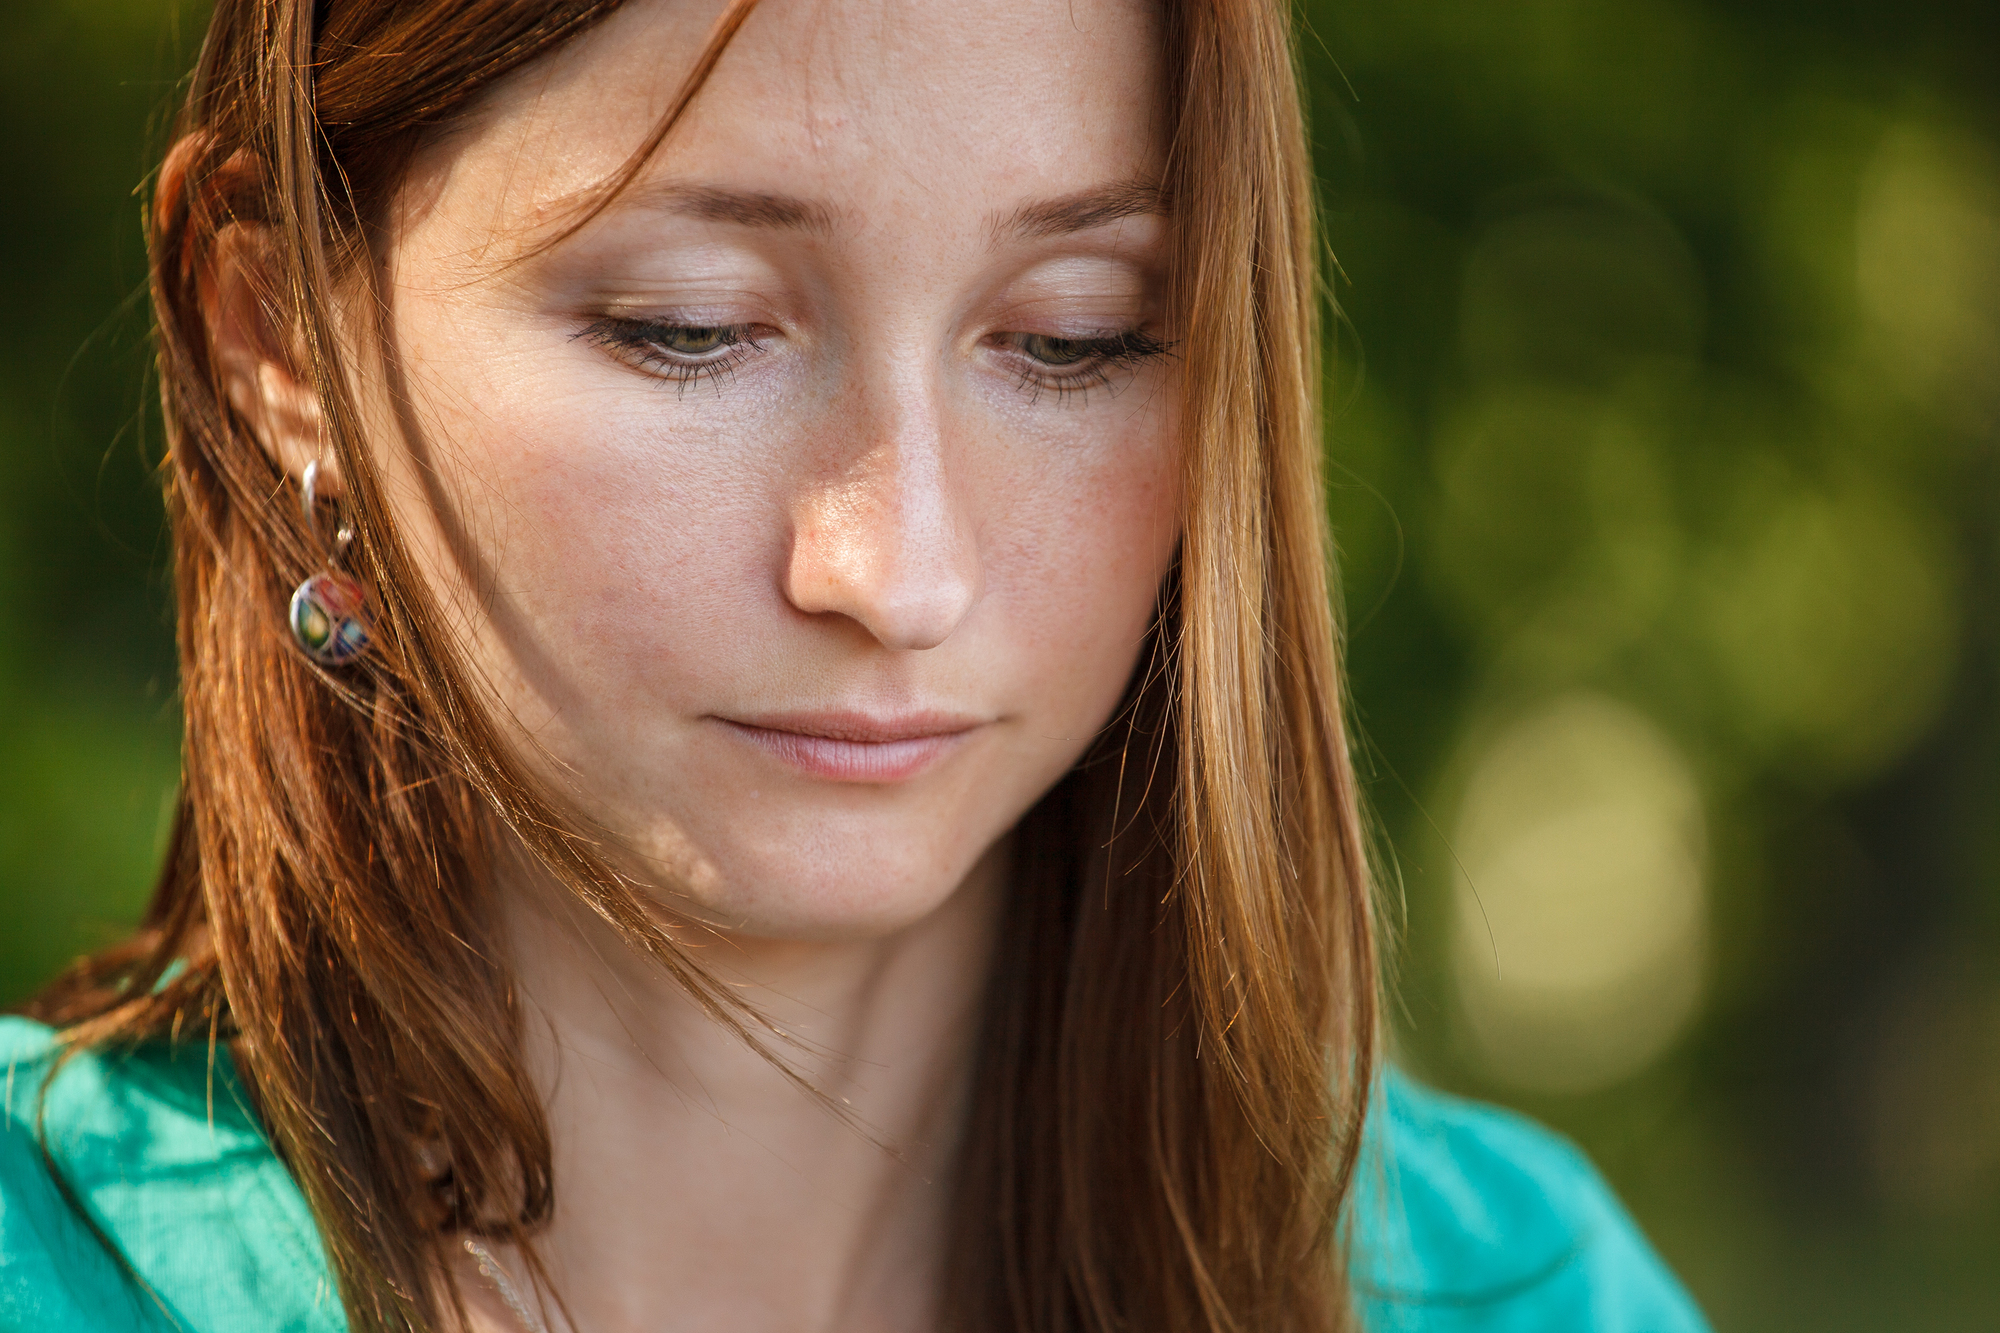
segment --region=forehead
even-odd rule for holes
[[[1138,0],[1024,0],[1004,5],[928,0],[760,0],[650,170],[653,175],[696,177],[748,192],[811,199],[833,219],[857,219],[891,208],[903,219],[1006,211],[1019,202],[1156,177],[1161,147],[1158,25],[1151,5]],[[581,39],[495,85],[463,128],[419,157],[414,176],[477,192],[516,219],[551,213],[619,168],[643,142],[689,73],[722,6],[715,0],[635,0]]]

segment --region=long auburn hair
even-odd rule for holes
[[[163,473],[174,544],[185,743],[178,813],[156,893],[133,940],[78,964],[30,1006],[76,1050],[162,1039],[222,1039],[313,1211],[351,1325],[358,1331],[444,1328],[464,1314],[443,1275],[452,1236],[467,1231],[532,1247],[556,1190],[546,1116],[519,1057],[517,1003],[492,924],[489,861],[501,833],[520,840],[576,898],[676,977],[716,1020],[768,1051],[759,1015],[686,955],[585,828],[513,758],[393,526],[351,399],[332,293],[367,266],[379,220],[415,147],[491,84],[607,17],[621,0],[219,0],[147,215],[167,449]],[[1317,1333],[1353,1322],[1337,1225],[1353,1179],[1378,1043],[1371,883],[1344,726],[1320,467],[1318,289],[1312,183],[1284,0],[1165,0],[1166,180],[1176,246],[1173,287],[1184,387],[1185,526],[1151,641],[1123,708],[1085,760],[1028,814],[994,970],[958,1177],[945,1309],[962,1333]],[[283,625],[288,594],[325,556],[278,466],[230,406],[209,342],[200,286],[222,229],[235,222],[264,228],[278,275],[263,295],[321,400],[375,614],[376,649],[363,665],[328,674],[295,651]],[[608,192],[636,173],[695,95],[753,1],[730,0],[676,102]]]

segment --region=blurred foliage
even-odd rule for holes
[[[2000,1313],[2000,894],[2000,645],[1993,594],[2000,557],[2000,103],[1988,71],[2000,10],[1939,0],[1893,10],[1766,0],[1527,0],[1515,5],[1306,0],[1303,50],[1343,320],[1331,382],[1330,497],[1341,545],[1363,761],[1400,911],[1397,1041],[1404,1060],[1440,1084],[1520,1105],[1584,1141],[1725,1330],[1987,1329]],[[164,0],[54,0],[0,10],[0,162],[16,187],[0,219],[0,1002],[21,998],[66,958],[116,936],[144,902],[171,793],[177,740],[164,544],[149,459],[159,437],[146,381],[136,198],[202,15]]]
[[[1309,0],[1304,48],[1344,334],[1331,378],[1331,500],[1343,552],[1353,680],[1371,797],[1396,863],[1388,894],[1404,913],[1396,1036],[1403,1059],[1443,1085],[1520,1105],[1585,1142],[1725,1329],[1993,1328],[2000,1319],[2000,931],[1995,571],[2000,555],[2000,106],[1989,71],[2000,11],[1937,0],[1892,12],[1771,0],[1530,0],[1518,5]]]
[[[147,459],[158,437],[145,374],[144,261],[134,189],[150,165],[147,150],[183,63],[167,16],[157,0],[50,0],[0,7],[0,174],[14,183],[0,215],[0,653],[0,986],[0,1003],[18,999],[75,953],[109,943],[127,929],[145,899],[176,774],[178,737],[162,516]]]

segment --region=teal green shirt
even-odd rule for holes
[[[204,1044],[75,1059],[54,1082],[45,1109],[46,1138],[85,1208],[144,1281],[130,1282],[59,1194],[45,1169],[35,1132],[35,1109],[53,1047],[49,1029],[19,1018],[0,1021],[0,1333],[99,1333],[180,1328],[188,1333],[343,1333],[345,1323],[308,1207],[248,1109],[228,1059],[209,1062]],[[1384,1084],[1364,1176],[1349,1219],[1352,1273],[1369,1333],[1704,1333],[1704,1321],[1580,1152],[1517,1116],[1439,1095],[1392,1073]]]

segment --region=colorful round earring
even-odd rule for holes
[[[361,616],[366,596],[354,580],[340,573],[328,572],[310,577],[296,589],[290,601],[289,622],[297,643],[308,656],[325,666],[338,666],[349,662],[366,650],[369,641],[366,626]]]
[[[356,580],[332,567],[353,537],[352,529],[344,524],[337,531],[327,569],[306,579],[293,593],[287,618],[296,643],[315,662],[328,667],[346,665],[365,652],[370,642],[364,614],[367,594]],[[307,464],[301,482],[302,502],[309,529],[318,535],[316,488],[319,465],[316,460]]]

